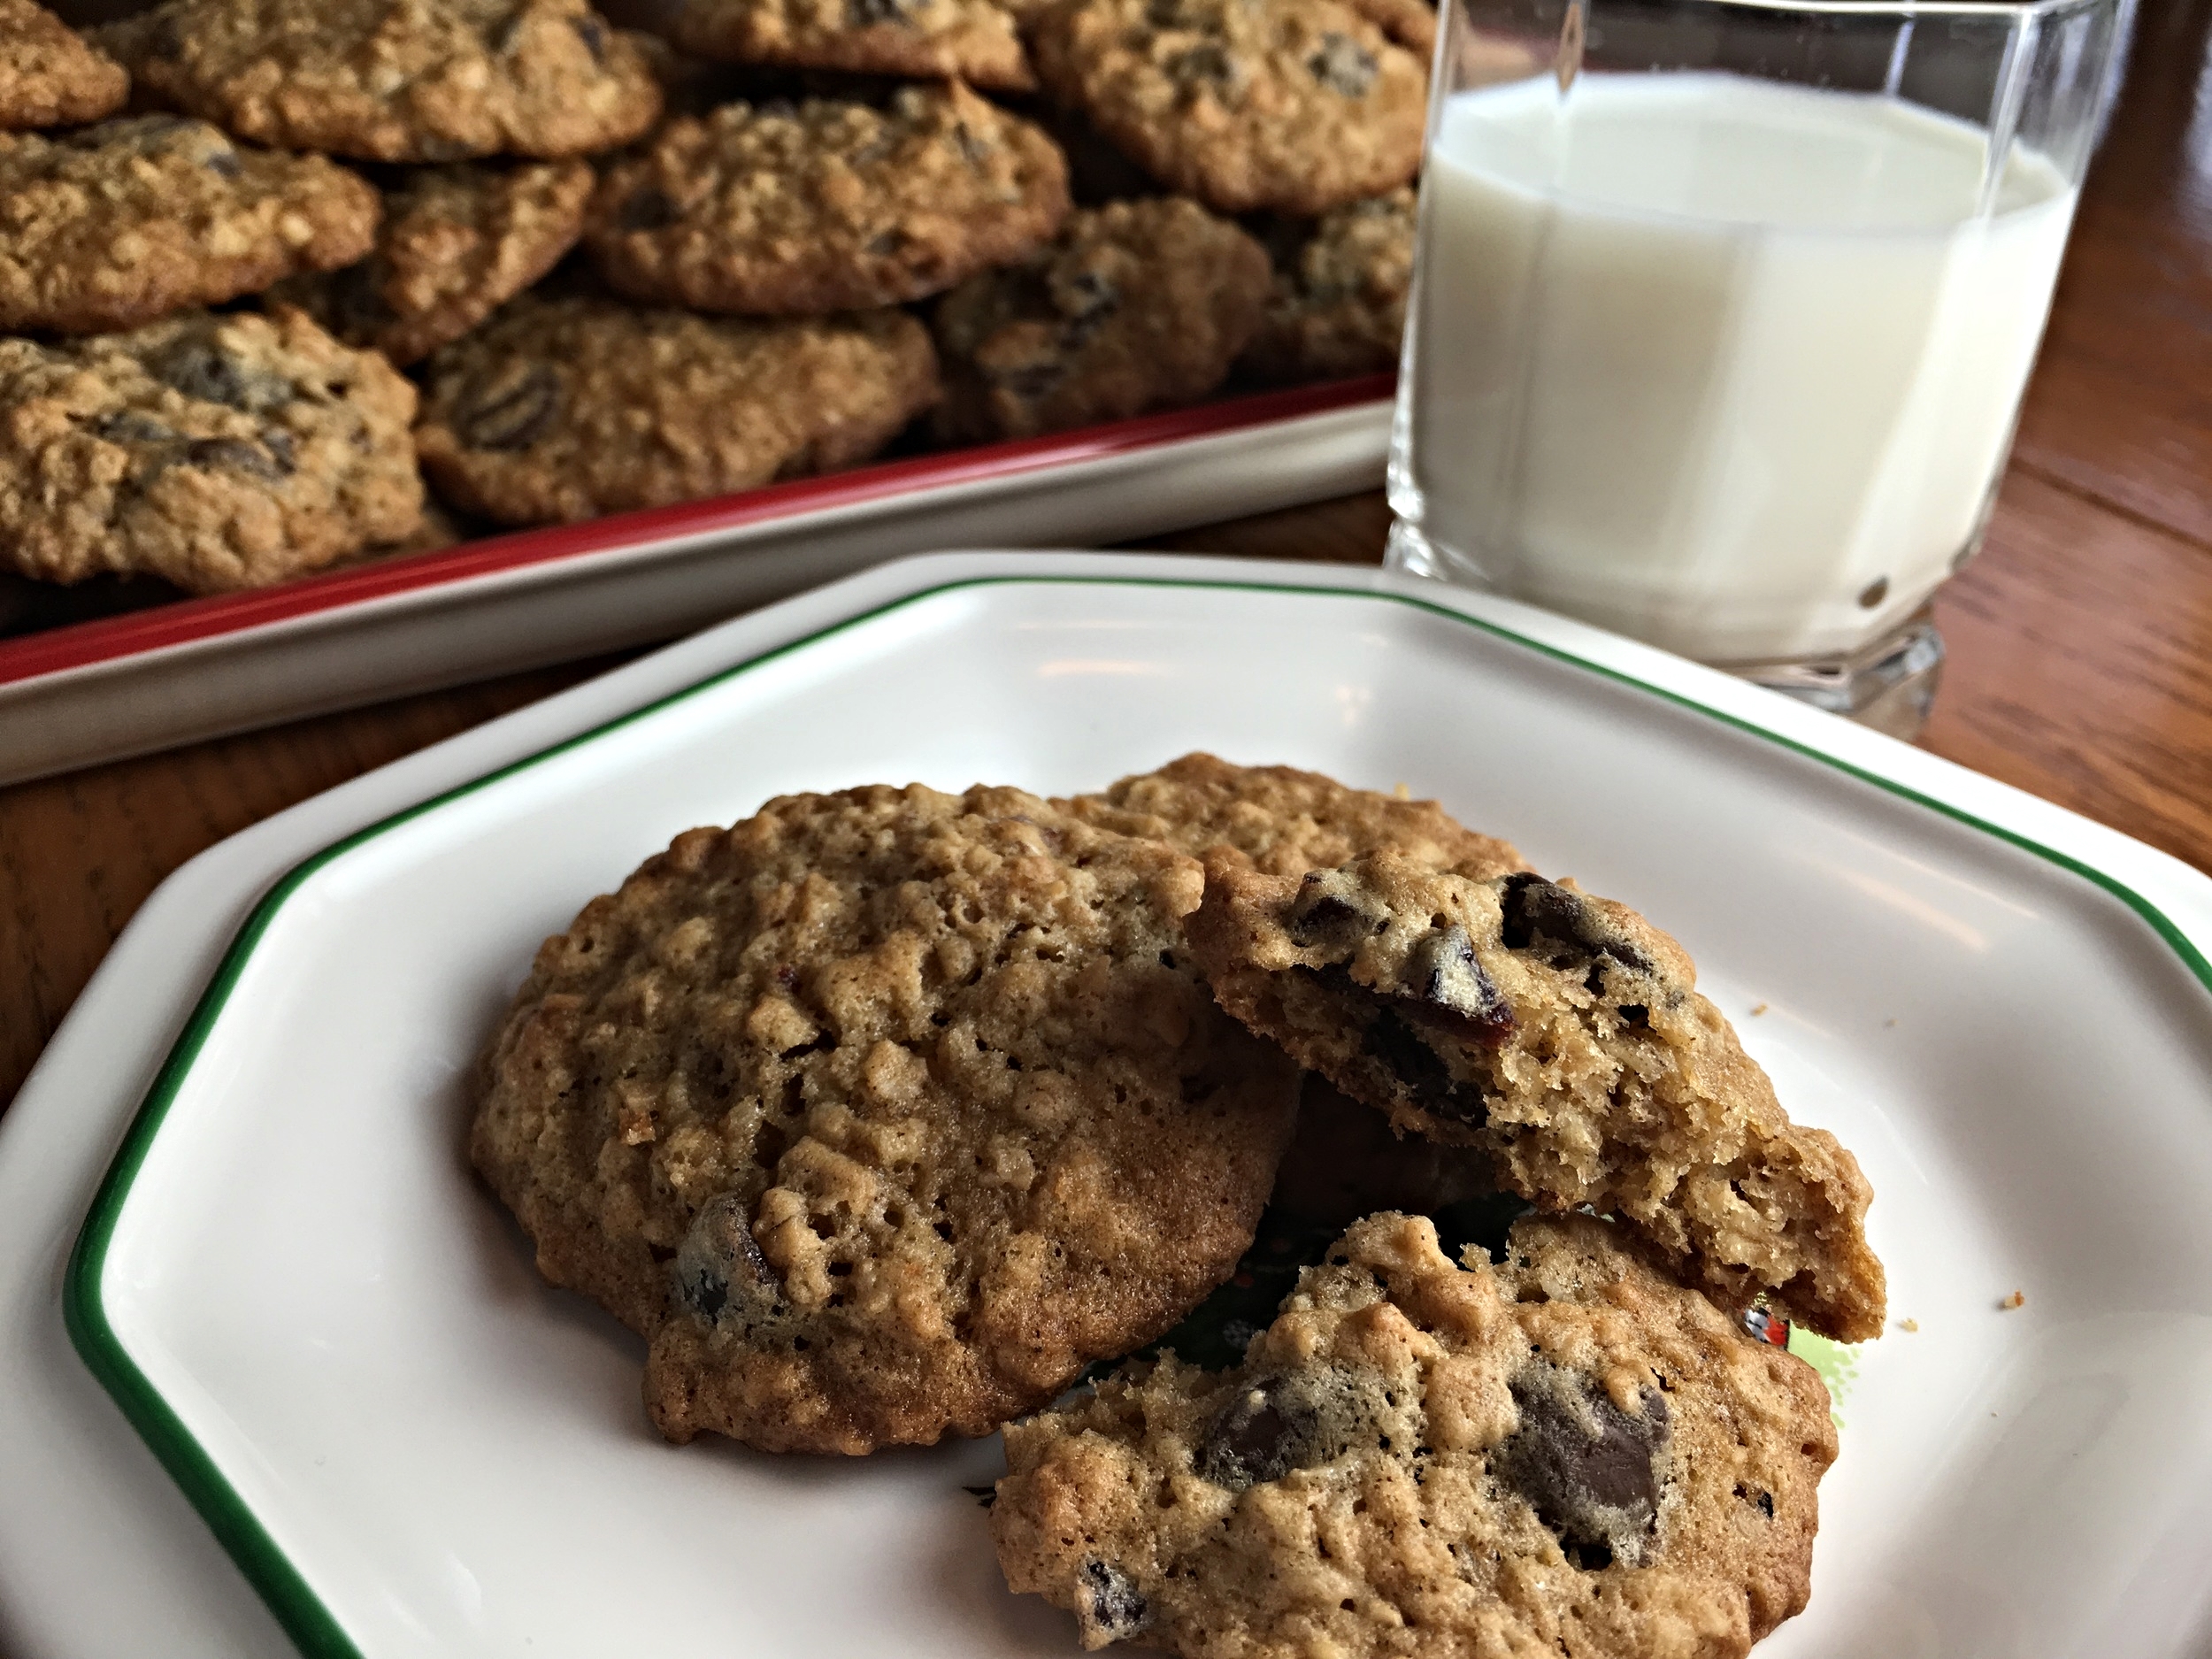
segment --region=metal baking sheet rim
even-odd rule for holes
[[[893,558],[944,545],[1032,547],[1124,540],[1372,488],[1381,481],[1391,411],[1386,382],[1352,382],[1320,410],[1102,452],[1055,465],[954,479],[743,523],[631,540],[611,520],[611,545],[442,580],[0,683],[0,786],[248,730],[674,637],[752,607]]]

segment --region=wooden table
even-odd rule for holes
[[[2143,0],[2127,88],[2087,187],[2046,345],[1984,554],[1937,602],[1952,658],[1924,746],[2212,867],[2212,0]],[[157,882],[200,849],[296,801],[611,666],[606,659],[390,703],[0,790],[0,1102],[12,1099],[33,1061],[111,942]],[[1379,561],[1388,516],[1379,494],[1182,533],[1143,545],[1357,563]]]

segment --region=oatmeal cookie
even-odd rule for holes
[[[1635,1229],[1685,1279],[1739,1308],[1763,1292],[1778,1309],[1824,1335],[1855,1342],[1881,1334],[1885,1274],[1863,1233],[1871,1191],[1853,1156],[1827,1133],[1793,1125],[1719,1010],[1694,990],[1694,967],[1678,944],[1627,908],[1523,871],[1486,881],[1433,871],[1386,850],[1300,878],[1269,875],[1210,859],[1205,904],[1188,924],[1191,945],[1225,1009],[1401,1127],[1486,1151],[1501,1184],[1548,1211],[1591,1206]]]
[[[592,153],[631,142],[652,126],[661,109],[660,85],[637,38],[611,27],[583,0],[173,0],[98,32],[98,39],[127,64],[139,87],[167,104],[257,142],[390,162],[443,162],[499,155],[557,158]]]
[[[939,434],[950,442],[974,442],[1061,430],[1194,401],[1214,389],[1258,326],[1269,280],[1264,250],[1244,232],[1184,199],[1118,202],[1073,213],[1058,239],[1020,263],[972,278],[940,301],[933,323],[949,380]]]
[[[1041,131],[956,84],[899,88],[881,108],[846,100],[729,104],[702,119],[671,121],[642,154],[609,168],[595,204],[588,239],[600,272],[612,287],[635,298],[710,311],[762,314],[812,314],[902,303],[939,292],[985,268],[1027,256],[1057,231],[1069,209],[1065,160]]]
[[[1288,235],[1276,262],[1274,287],[1263,327],[1242,359],[1242,366],[1263,380],[1294,382],[1388,371],[1398,364],[1413,265],[1417,216],[1416,191],[1409,187],[1340,209]]]
[[[255,292],[295,272],[326,270],[359,257],[373,242],[380,210],[376,191],[358,176],[319,157],[293,157],[241,148],[208,123],[150,114],[110,121],[60,136],[0,134],[0,332],[99,332],[129,328],[181,309]]]
[[[647,311],[585,296],[524,294],[485,326],[429,358],[419,447],[424,469],[442,495],[461,509],[510,525],[572,519],[699,497],[854,465],[873,454],[937,397],[936,370],[926,329],[895,309],[827,318],[764,320],[705,318],[678,311]]]
[[[765,1449],[846,1452],[984,1432],[1056,1396],[1090,1360],[1130,1350],[1164,1332],[1231,1272],[1248,1243],[1290,1125],[1296,1079],[1286,1059],[1221,1015],[1182,952],[1178,918],[1197,902],[1199,867],[1169,849],[1093,829],[1018,789],[978,787],[956,797],[915,786],[780,798],[733,829],[690,831],[544,945],[490,1051],[472,1142],[474,1163],[532,1234],[545,1276],[591,1295],[651,1340],[644,1392],[653,1420],[674,1440],[711,1429]]]
[[[994,89],[1026,90],[1035,83],[1010,11],[992,0],[680,0],[668,31],[684,50],[725,61],[937,80],[956,79]]]
[[[0,0],[0,130],[70,126],[97,120],[121,108],[128,94],[129,78],[122,67],[32,0]]]
[[[296,279],[279,285],[273,296],[300,306],[347,343],[378,349],[403,367],[464,334],[551,269],[580,237],[595,175],[588,162],[570,161],[505,166],[479,163],[409,170],[385,196],[383,222],[370,257],[326,275]]]
[[[1035,24],[1031,44],[1040,77],[1055,96],[1080,109],[1103,134],[1163,182],[1226,213],[1265,210],[1311,217],[1410,180],[1418,166],[1425,125],[1425,73],[1421,62],[1339,0],[1061,0]]]
[[[1516,849],[1505,841],[1465,829],[1434,802],[1349,787],[1323,774],[1282,766],[1243,767],[1200,751],[1182,757],[1154,772],[1125,777],[1100,794],[1076,797],[1064,804],[1080,817],[1120,833],[1158,839],[1194,856],[1221,857],[1271,875],[1297,877],[1311,870],[1340,865],[1357,855],[1387,848],[1424,866],[1482,879],[1529,868]]]
[[[0,556],[27,576],[69,584],[102,572],[152,574],[197,594],[263,586],[417,531],[423,496],[409,433],[415,390],[379,356],[343,348],[298,311],[281,307],[270,316],[185,313],[136,331],[49,344],[0,338]]]
[[[1445,1257],[1429,1222],[1386,1212],[1352,1226],[1226,1377],[1165,1359],[1099,1385],[1095,1394],[1007,1430],[1008,1463],[989,1518],[1009,1586],[1072,1611],[1087,1648],[1124,1640],[1196,1659],[1572,1655],[1578,1659],[1733,1659],[1808,1602],[1819,1480],[1838,1452],[1826,1392],[1809,1365],[1748,1336],[1697,1294],[1667,1283],[1589,1217],[1518,1223],[1500,1265],[1473,1249],[1464,1268]]]

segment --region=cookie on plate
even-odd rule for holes
[[[1416,191],[1411,186],[1339,209],[1287,235],[1276,260],[1274,288],[1263,327],[1241,360],[1244,368],[1263,380],[1294,382],[1389,371],[1398,365],[1413,265],[1417,218]]]
[[[926,329],[896,309],[816,319],[720,319],[675,311],[643,310],[586,295],[525,293],[483,326],[431,357],[418,443],[424,469],[442,496],[462,510],[510,525],[577,519],[709,495],[853,465],[872,455],[937,398],[936,367]]]
[[[1626,907],[1523,871],[1486,881],[1434,871],[1386,850],[1298,879],[1210,861],[1205,903],[1188,926],[1191,946],[1224,1008],[1402,1128],[1486,1150],[1502,1185],[1548,1211],[1590,1206],[1632,1226],[1679,1273],[1730,1306],[1747,1306],[1762,1291],[1778,1310],[1827,1337],[1856,1342],[1882,1333],[1885,1274],[1863,1233],[1871,1191],[1852,1155],[1826,1133],[1793,1125],[1719,1010],[1694,990],[1694,967],[1678,945]]]
[[[1418,165],[1425,127],[1425,73],[1422,62],[1339,0],[1062,0],[1036,22],[1031,44],[1040,77],[1055,96],[1079,108],[1105,135],[1168,186],[1226,213],[1265,210],[1310,217],[1411,180]]]
[[[1484,879],[1529,867],[1510,843],[1465,829],[1434,802],[1349,787],[1323,774],[1282,766],[1238,766],[1201,751],[1182,757],[1154,772],[1125,777],[1100,794],[1076,797],[1064,804],[1079,816],[1118,833],[1161,839],[1187,853],[1218,857],[1272,875],[1294,877],[1345,863],[1357,855],[1387,848],[1420,864]]]
[[[1010,11],[995,0],[679,0],[667,30],[679,47],[703,57],[738,63],[890,75],[918,79],[955,79],[994,89],[1026,90],[1035,84]]]
[[[403,367],[462,335],[551,269],[580,237],[595,176],[588,162],[569,161],[504,166],[480,162],[407,171],[384,197],[384,219],[371,257],[327,275],[295,279],[277,286],[273,297],[298,305],[349,344],[378,349]]]
[[[545,945],[490,1050],[472,1143],[475,1163],[534,1238],[545,1276],[592,1295],[652,1341],[644,1390],[653,1420],[674,1440],[711,1429],[766,1449],[854,1452],[987,1431],[1052,1399],[1092,1360],[1135,1348],[1168,1328],[1231,1271],[1248,1244],[1292,1121],[1296,1075],[1285,1058],[1221,1015],[1182,952],[1179,919],[1198,899],[1198,865],[1165,848],[1096,830],[1016,789],[978,787],[956,797],[916,786],[780,798],[733,829],[688,832]]]
[[[380,356],[345,349],[298,311],[281,307],[272,315],[185,313],[136,331],[51,343],[0,338],[0,558],[30,577],[68,584],[103,572],[154,575],[197,594],[263,586],[415,533],[421,517],[422,492],[409,430],[416,392]]]
[[[167,104],[257,142],[387,162],[447,162],[502,154],[555,159],[593,153],[630,142],[651,127],[661,109],[660,86],[639,40],[608,25],[585,0],[173,0],[97,32],[99,41],[125,62],[140,88]]]
[[[373,242],[380,209],[376,190],[351,172],[318,157],[298,157],[242,148],[206,122],[150,114],[111,120],[63,135],[0,134],[0,331],[97,332],[129,328],[178,310],[255,292],[296,271],[329,269],[359,257]]]
[[[130,82],[124,69],[33,0],[0,0],[0,130],[68,126],[97,120],[123,107]]]
[[[1503,1263],[1449,1262],[1427,1220],[1383,1213],[1352,1226],[1226,1377],[1165,1359],[1100,1384],[1094,1395],[1007,1430],[1008,1474],[989,1518],[1009,1585],[1074,1612],[1087,1648],[1124,1639],[1198,1659],[1306,1659],[1306,1655],[1572,1655],[1578,1659],[1732,1658],[1807,1604],[1819,1481],[1838,1451],[1824,1387],[1803,1361],[1750,1338],[1704,1299],[1659,1277],[1589,1217],[1518,1223]]]
[[[1057,240],[1018,263],[972,278],[943,297],[933,322],[949,381],[939,434],[950,442],[972,442],[1051,432],[1195,401],[1217,387],[1259,325],[1269,280],[1265,251],[1242,230],[1180,197],[1116,203],[1072,213]]]
[[[985,268],[1025,257],[1056,233],[1068,211],[1067,171],[1062,154],[1040,129],[954,84],[897,88],[880,107],[859,101],[810,99],[800,104],[734,102],[703,118],[672,120],[642,153],[609,167],[595,204],[588,238],[598,268],[611,286],[634,298],[711,311],[760,314],[812,314],[902,303],[938,292]]]

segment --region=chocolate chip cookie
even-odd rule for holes
[[[1678,944],[1627,908],[1523,871],[1481,881],[1381,852],[1301,877],[1271,875],[1210,859],[1205,904],[1188,924],[1191,946],[1224,1008],[1402,1128],[1486,1151],[1502,1185],[1549,1211],[1590,1205],[1634,1228],[1680,1274],[1732,1307],[1759,1295],[1824,1336],[1856,1342],[1882,1333],[1885,1274],[1863,1233],[1871,1191],[1853,1156],[1825,1132],[1793,1125],[1718,1010],[1694,991],[1694,967]]]
[[[845,1452],[982,1432],[1056,1396],[1087,1363],[1157,1337],[1228,1275],[1248,1243],[1291,1123],[1296,1077],[1286,1059],[1220,1014],[1183,953],[1178,918],[1198,901],[1199,867],[1167,848],[1095,830],[1017,789],[978,787],[956,797],[916,786],[780,798],[733,829],[690,831],[545,944],[489,1052],[472,1144],[475,1164],[530,1233],[547,1278],[591,1294],[651,1341],[644,1391],[654,1422],[677,1441],[711,1429],[765,1449]]]
[[[61,136],[0,134],[0,331],[93,332],[128,328],[183,308],[254,292],[296,271],[328,269],[359,257],[373,242],[380,210],[376,191],[357,175],[320,157],[282,155],[242,148],[207,122],[151,115],[112,120]]]
[[[635,37],[613,28],[583,0],[173,0],[99,32],[97,38],[127,64],[140,88],[180,111],[215,121],[234,134],[265,143],[391,162],[443,162],[506,154],[551,159],[588,154],[626,143],[646,131],[658,116],[662,93],[647,56]]]
[[[703,118],[672,120],[642,154],[609,168],[595,205],[588,240],[600,272],[613,288],[639,299],[712,311],[761,314],[811,314],[901,303],[936,293],[985,268],[1025,257],[1052,236],[1068,213],[1066,164],[1043,132],[955,84],[897,88],[881,107],[849,100],[729,104]]]
[[[1219,857],[1271,875],[1297,877],[1310,871],[1340,864],[1358,855],[1387,848],[1425,867],[1484,879],[1529,867],[1510,843],[1463,828],[1433,801],[1349,787],[1327,776],[1284,766],[1238,766],[1200,751],[1181,757],[1154,772],[1123,778],[1101,794],[1076,797],[1064,804],[1079,816],[1122,833],[1156,838],[1194,856]]]
[[[972,278],[940,301],[933,323],[949,380],[939,435],[956,442],[1056,431],[1195,401],[1217,387],[1258,326],[1269,281],[1265,251],[1242,230],[1181,198],[1115,203],[1072,214],[1057,240],[1018,263]]]
[[[1125,1640],[1198,1659],[1306,1659],[1306,1655],[1572,1655],[1580,1659],[1732,1659],[1807,1604],[1819,1481],[1838,1451],[1824,1388],[1804,1362],[1748,1337],[1697,1294],[1665,1282],[1589,1217],[1518,1223],[1502,1263],[1447,1260],[1427,1220],[1383,1213],[1352,1226],[1226,1377],[1165,1359],[1099,1385],[1095,1395],[1007,1429],[1008,1463],[989,1519],[1010,1586],[1072,1611],[1087,1648]]]
[[[441,494],[461,509],[509,525],[572,519],[704,496],[853,465],[869,457],[937,397],[936,369],[926,329],[895,309],[820,319],[761,320],[706,318],[682,311],[641,310],[588,296],[524,294],[486,325],[428,359],[424,412],[417,437],[423,467]]]
[[[385,195],[383,221],[370,257],[328,274],[280,283],[273,297],[299,305],[349,344],[376,349],[403,367],[462,335],[551,269],[580,237],[595,175],[585,161],[503,165],[480,163],[407,170]]]
[[[1398,363],[1412,272],[1417,219],[1416,193],[1411,186],[1336,210],[1312,225],[1287,227],[1275,261],[1274,288],[1262,329],[1244,356],[1241,365],[1258,378],[1287,383],[1393,370]]]
[[[0,0],[0,130],[66,126],[97,120],[122,107],[130,82],[122,67],[32,0]]]
[[[1263,210],[1310,216],[1406,184],[1417,171],[1425,124],[1425,74],[1422,62],[1339,0],[1063,0],[1034,25],[1031,48],[1041,80],[1055,96],[1079,108],[1110,139],[1165,184],[1227,213]]]
[[[298,311],[281,307],[270,316],[186,313],[135,331],[50,344],[0,338],[0,556],[25,575],[68,584],[101,572],[148,573],[200,594],[263,586],[417,531],[423,499],[409,432],[416,393],[380,356],[343,348]]]
[[[724,61],[928,79],[955,79],[994,89],[1026,90],[1035,83],[1011,13],[994,0],[680,0],[668,26],[671,37],[686,50]]]

